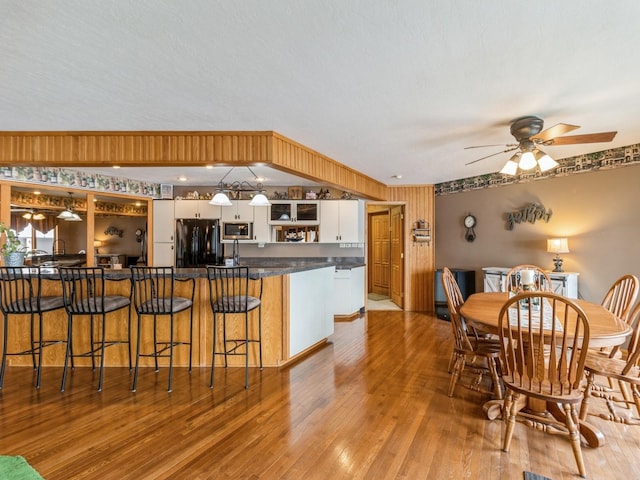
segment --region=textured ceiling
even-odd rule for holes
[[[499,146],[464,151],[464,146],[513,143],[508,121],[523,115],[539,115],[548,127],[560,122],[582,126],[575,134],[615,130],[619,133],[612,143],[549,147],[548,154],[562,158],[640,142],[640,27],[640,3],[636,0],[599,1],[591,0],[542,0],[537,2],[438,0],[338,0],[308,1],[118,0],[0,0],[0,130],[274,130],[386,184],[435,183],[498,171],[510,154],[504,153],[466,167],[469,161],[502,150]],[[199,184],[203,176],[185,169],[190,179],[186,184]],[[178,183],[159,176],[169,172],[157,169],[154,174],[161,183]],[[216,181],[225,173],[224,169],[211,174]]]

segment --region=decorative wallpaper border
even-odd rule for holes
[[[101,192],[124,193],[155,198],[161,198],[160,192],[161,188],[160,184],[133,180],[122,177],[114,177],[97,174],[91,174],[78,170],[49,167],[41,167],[20,166],[16,167],[1,167],[0,172],[1,179],[33,184],[71,187],[78,189]]]
[[[530,173],[524,173],[514,176],[506,175],[499,172],[440,183],[434,186],[435,196],[459,193],[517,183],[521,183],[558,176],[563,176],[605,169],[617,168],[640,163],[640,143],[629,146],[616,148],[558,160],[559,166],[554,170],[542,173],[538,169]]]

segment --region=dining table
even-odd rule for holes
[[[632,331],[630,326],[601,305],[581,299],[572,299],[586,314],[590,329],[589,348],[604,348],[623,344]],[[495,335],[499,335],[499,315],[502,307],[508,299],[508,292],[481,292],[470,295],[460,308],[460,313],[468,325],[480,331]],[[556,404],[549,402],[544,402],[541,406],[538,400],[527,398],[528,410],[543,416],[552,415],[559,421],[564,422],[564,411]],[[581,419],[580,424],[580,431],[590,447],[599,447],[605,443],[604,434],[595,426]],[[490,400],[482,406],[489,419],[494,419],[501,415],[503,400]]]

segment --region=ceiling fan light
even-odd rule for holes
[[[258,193],[253,197],[249,203],[250,206],[269,206],[271,205],[269,201],[266,196],[262,193]]]
[[[523,170],[530,170],[536,167],[537,163],[535,157],[535,155],[531,152],[523,152],[520,158],[519,167]]]
[[[508,160],[507,162],[500,172],[500,173],[508,175],[515,175],[517,172],[518,167],[518,163],[515,162],[511,160]]]
[[[547,154],[541,151],[542,155],[538,160],[538,164],[540,168],[541,172],[543,172],[556,168],[559,164],[551,157]]]
[[[220,191],[216,193],[209,203],[209,204],[213,205],[222,206],[231,206],[232,204],[228,197],[225,193]]]

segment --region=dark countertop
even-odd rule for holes
[[[355,268],[366,265],[363,257],[335,257],[325,258],[311,257],[309,258],[248,258],[240,260],[240,266],[248,266],[250,278],[256,279],[273,276],[277,276],[328,267],[334,267],[339,270]],[[175,278],[206,278],[206,268],[175,268]],[[122,280],[130,278],[130,271],[127,267],[119,270],[105,269],[105,276],[110,279],[117,280]],[[58,279],[57,269],[53,268],[41,268],[43,278]]]

